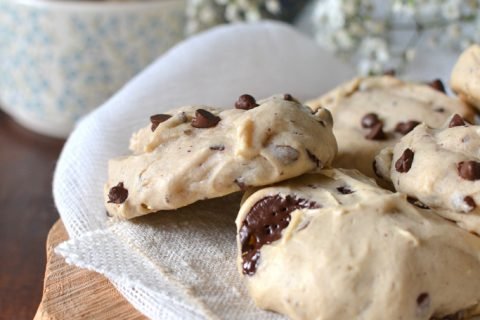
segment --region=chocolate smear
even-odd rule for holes
[[[278,195],[266,197],[258,201],[251,209],[245,218],[239,232],[243,264],[242,265],[244,274],[251,275],[255,273],[259,260],[261,247],[265,244],[269,244],[281,238],[282,232],[289,224],[292,212],[298,209],[306,208],[310,209],[322,207],[315,202],[289,195],[285,197]]]

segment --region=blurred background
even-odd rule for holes
[[[51,194],[52,172],[66,138],[80,119],[103,103],[141,70],[181,40],[219,25],[273,19],[290,24],[326,50],[339,57],[360,75],[377,74],[394,70],[398,76],[419,80],[448,79],[450,69],[459,53],[472,43],[480,43],[480,0],[220,0],[128,0],[106,1],[60,0],[0,0],[0,244],[0,319],[32,319],[40,300],[45,260],[44,246],[48,231],[58,217]]]

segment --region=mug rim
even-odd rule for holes
[[[117,10],[121,11],[123,10],[142,9],[154,7],[161,7],[176,4],[185,4],[185,0],[120,0],[106,1],[84,0],[6,0],[11,2],[13,5],[17,5],[42,9],[57,10],[64,10],[68,11],[79,10],[88,11],[92,10],[99,11],[97,10],[106,11]]]

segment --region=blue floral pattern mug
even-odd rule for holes
[[[37,0],[0,0],[0,106],[20,123],[33,130],[50,136],[63,137],[67,136],[79,118],[104,102],[127,81],[162,53],[184,37],[185,13],[185,4],[183,0],[167,0],[106,2]]]

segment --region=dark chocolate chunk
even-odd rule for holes
[[[108,203],[123,204],[128,197],[128,191],[124,186],[123,182],[119,182],[117,186],[111,188],[108,195],[109,200]]]
[[[339,186],[341,187],[337,187],[336,190],[342,194],[345,194],[343,195],[354,193],[354,191],[349,188],[351,187],[347,186]]]
[[[310,160],[315,163],[317,168],[321,167],[320,166],[320,161],[316,156],[316,155],[312,153],[309,149],[306,149],[306,152]]]
[[[321,206],[315,202],[304,199],[294,197],[289,195],[285,197],[278,195],[266,197],[258,201],[251,209],[245,218],[239,232],[243,263],[243,274],[252,275],[255,273],[260,255],[260,250],[263,245],[271,243],[281,238],[282,230],[288,226],[291,218],[291,212],[298,209],[305,208],[320,208]]]
[[[221,118],[204,109],[197,109],[195,113],[195,118],[192,119],[191,125],[196,128],[209,128],[214,127],[220,122]]]
[[[363,128],[371,128],[375,125],[381,122],[377,114],[373,113],[369,113],[364,116],[363,116],[361,120],[361,124]]]
[[[366,139],[371,140],[385,140],[387,137],[384,131],[383,130],[383,124],[384,123],[380,122],[371,127],[370,131],[365,137]]]
[[[466,124],[465,120],[460,115],[456,114],[452,117],[452,118],[449,124],[449,128],[460,126],[465,126]]]
[[[430,298],[428,293],[421,293],[417,298],[416,300],[417,306],[422,312],[428,310],[430,306]]]
[[[294,99],[292,95],[290,94],[284,94],[283,99],[287,101],[294,101]]]
[[[430,209],[429,207],[422,202],[417,199],[417,198],[409,196],[407,196],[407,201],[411,204],[419,208],[424,209]]]
[[[432,87],[434,89],[441,92],[446,93],[446,91],[443,83],[440,79],[436,79],[432,81],[427,84]]]
[[[441,107],[436,108],[434,110],[435,112],[444,113],[445,112],[445,108]]]
[[[407,148],[408,149],[405,149],[401,157],[396,161],[395,166],[397,172],[404,173],[409,171],[413,162],[414,158],[414,153],[411,149]]]
[[[157,128],[159,124],[167,120],[173,116],[166,114],[155,114],[157,115],[152,115],[150,118],[151,123],[151,127],[152,133]]]
[[[475,161],[462,161],[457,164],[457,168],[458,174],[463,179],[472,181],[480,179],[480,163]]]
[[[240,96],[235,103],[235,107],[236,109],[249,110],[254,108],[258,106],[254,97],[248,94],[244,94]]]
[[[471,211],[475,209],[476,207],[476,203],[472,197],[471,196],[467,196],[463,198],[464,202],[468,205],[470,209],[467,211]]]
[[[213,145],[209,147],[210,150],[219,151],[223,151],[225,150],[225,146],[224,145],[220,145],[221,144],[217,145]]]
[[[402,134],[405,135],[409,133],[411,131],[418,125],[420,124],[420,122],[413,120],[409,120],[411,121],[403,122],[399,122],[396,126],[394,131]]]

